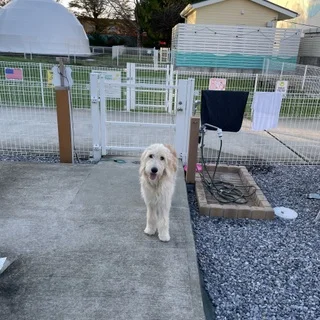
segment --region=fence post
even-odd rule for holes
[[[90,86],[91,106],[91,110],[92,128],[92,132],[93,154],[93,159],[98,162],[101,158],[101,154],[100,131],[100,117],[99,102],[98,79],[98,74],[92,73],[90,73]]]
[[[130,76],[130,83],[132,86],[131,85],[130,96],[130,107],[129,111],[131,110],[135,110],[136,106],[136,85],[135,87],[136,81],[136,64],[134,63],[130,63],[130,69],[131,67]]]
[[[60,163],[73,163],[73,144],[72,127],[71,108],[69,95],[70,93],[68,87],[55,87],[56,93],[57,115],[59,141]]]
[[[271,60],[267,59],[266,64],[266,70],[265,74],[268,75],[269,69],[270,61]]]
[[[172,113],[174,108],[173,105],[173,88],[170,88],[169,91],[168,103],[169,107],[168,111],[170,114]],[[169,74],[169,86],[173,86],[174,85],[174,81],[173,77],[174,77],[173,65],[171,64],[170,63]]]
[[[106,155],[106,144],[107,146],[106,136],[107,132],[106,131],[106,122],[107,118],[106,109],[106,92],[105,81],[104,76],[100,75],[99,91],[100,105],[100,120],[99,118],[100,124],[100,137],[101,153],[102,155]]]
[[[130,111],[131,107],[131,100],[130,102],[131,94],[131,87],[129,86],[127,86],[126,92],[127,90],[126,97],[126,110],[129,111]],[[126,66],[126,78],[127,84],[131,84],[131,63],[127,63]]]
[[[127,73],[127,81],[128,87],[127,85],[126,109],[128,112],[135,109],[136,95],[135,90],[136,92],[135,82],[136,84],[136,67],[135,63],[127,63],[127,69],[126,67]]]
[[[42,67],[42,63],[39,63],[39,70],[40,76],[41,90],[42,104],[43,108],[45,107],[44,96],[44,91],[43,80]]]
[[[171,109],[169,103],[170,103],[169,98],[169,90],[171,89],[167,88],[165,90],[165,95],[166,111],[169,113],[171,113]],[[170,72],[169,65],[167,65],[166,68],[166,76],[165,85],[168,86],[170,85]]]
[[[184,111],[186,107],[187,87],[187,80],[183,79],[182,79],[178,81],[178,91],[177,106],[176,123],[175,144],[175,148],[177,152],[178,158],[182,158],[183,156],[183,143],[184,119],[182,112]]]
[[[284,69],[284,63],[283,61],[280,75],[280,80],[282,80],[283,73]]]
[[[175,89],[175,95],[174,104],[173,111],[176,112],[177,108],[177,89]],[[177,88],[179,79],[178,73],[177,71],[175,74],[174,80],[174,84]]]
[[[179,158],[181,158],[184,165],[187,161],[188,148],[189,126],[189,120],[192,115],[194,92],[194,79],[182,79],[178,81],[178,97],[177,101],[178,103],[177,108],[176,121],[176,125],[175,146]]]
[[[119,51],[119,46],[116,47],[117,55],[117,66],[119,66],[119,58],[120,52],[119,54],[120,49]]]
[[[155,69],[156,68],[158,68],[158,59],[159,61],[158,53],[158,49],[157,51],[154,47],[154,55],[153,60]]]
[[[307,66],[306,64],[303,78],[301,90],[304,90],[304,87],[306,78],[308,65]]]
[[[73,163],[74,157],[73,124],[71,99],[70,98],[70,86],[65,86],[66,70],[64,64],[64,58],[55,58],[59,62],[59,66],[57,69],[60,75],[60,79],[59,84],[55,87],[56,99],[57,113],[57,117],[58,133],[59,141],[60,163]]]
[[[256,74],[255,79],[254,90],[254,94],[257,90],[258,82],[258,76],[260,75]]]
[[[199,129],[200,123],[200,118],[198,117],[191,117],[190,122],[189,142],[188,155],[187,162],[186,183],[195,183],[195,177],[196,167],[198,152]]]

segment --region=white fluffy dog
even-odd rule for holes
[[[177,156],[175,151],[172,146],[161,144],[153,144],[146,149],[141,156],[141,162],[139,171],[141,188],[141,193],[147,208],[147,220],[144,232],[149,235],[154,235],[158,230],[158,236],[161,241],[170,241],[169,228],[169,213],[175,186],[177,166]]]

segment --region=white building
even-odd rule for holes
[[[90,55],[89,41],[82,26],[74,15],[63,6],[53,0],[13,0],[0,9],[0,52],[53,55]]]

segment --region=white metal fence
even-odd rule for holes
[[[156,66],[163,64],[169,64],[171,61],[171,52],[170,48],[160,48],[160,50],[153,48],[127,47],[122,45],[120,46],[104,47],[94,46],[90,47],[91,55],[83,56],[79,56],[71,54],[65,57],[68,61],[69,64],[86,66],[91,67],[97,66],[116,67],[125,67],[128,62],[134,63],[149,64]],[[1,56],[4,56],[3,60],[7,59],[11,61],[14,57],[18,60],[24,59],[27,62],[33,62],[37,63],[38,61],[45,62],[49,64],[53,64],[56,63],[56,56],[51,55],[8,53],[0,53]]]
[[[57,121],[56,111],[55,92],[48,76],[54,64],[49,64],[18,62],[0,62],[0,153],[35,154],[43,155],[48,154],[58,154],[58,148]],[[92,68],[88,67],[72,66],[72,76],[74,82],[71,91],[71,97],[73,108],[74,127],[75,147],[78,154],[87,156],[92,148],[92,127],[90,111],[90,73]],[[22,70],[23,75],[23,80],[7,80],[5,76],[5,68],[18,68]],[[119,70],[125,74],[124,68],[119,69],[100,67],[96,67],[95,70]]]
[[[289,92],[294,93],[302,93],[310,97],[311,96],[317,97],[320,93],[320,86],[319,82],[320,76],[320,68],[315,66],[296,64],[281,62],[276,61],[271,59],[266,59],[264,63],[263,74],[270,78],[274,75],[281,80],[288,81],[289,83]]]
[[[90,72],[97,71],[119,72],[121,80],[121,98],[107,99],[106,111],[111,115],[121,110],[114,120],[122,122],[129,117],[131,122],[146,123],[150,117],[159,123],[174,123],[176,92],[173,88],[182,79],[195,78],[194,100],[201,100],[201,90],[208,89],[210,78],[226,78],[226,90],[249,91],[249,96],[242,128],[239,133],[224,133],[223,150],[221,161],[229,163],[255,164],[259,163],[320,164],[320,107],[319,68],[284,64],[275,66],[275,62],[270,61],[268,71],[262,74],[226,73],[208,73],[173,71],[172,67],[162,66],[156,68],[152,65],[130,65],[126,68],[83,67],[71,66],[74,83],[71,92],[73,108],[75,144],[76,152],[88,156],[93,149],[92,134],[90,83]],[[54,65],[46,64],[11,62],[0,62],[0,153],[51,154],[58,154],[58,142],[55,97],[54,89],[48,80],[48,73]],[[282,103],[279,125],[277,129],[259,132],[251,131],[251,105],[254,91],[274,91],[278,80],[288,81],[288,92]],[[145,146],[144,138],[148,137],[150,143],[156,140],[146,125],[139,124],[139,132],[133,133],[129,130],[114,124],[107,124],[108,134],[113,136],[114,146],[123,144],[131,139],[138,145]],[[218,140],[211,131],[206,137],[205,158],[209,161],[215,161],[218,148]],[[23,69],[23,81],[5,80],[5,67]],[[164,140],[161,135],[167,135],[173,139],[174,129],[156,132],[157,141]],[[143,88],[142,84],[156,85],[158,88]],[[108,150],[114,154],[116,150]]]
[[[153,48],[142,48],[119,46],[113,46],[111,47],[90,47],[92,54],[91,60],[97,60],[108,65],[115,66],[126,66],[127,63],[154,64],[152,65],[157,66],[160,64],[166,64],[170,63],[171,57],[170,52],[170,48],[160,48],[160,50]]]
[[[1,137],[0,142],[0,152],[5,153],[13,153],[26,154],[30,153],[43,154],[57,154],[58,150],[57,146],[58,142],[56,118],[55,105],[55,97],[53,88],[47,85],[45,75],[50,66],[43,64],[0,62],[0,133]],[[5,68],[21,68],[23,71],[23,80],[5,80]]]
[[[249,91],[249,96],[242,128],[238,133],[224,132],[221,161],[228,163],[240,163],[245,164],[268,163],[303,164],[320,164],[320,86],[319,79],[317,85],[311,85],[315,81],[315,76],[303,76],[282,73],[264,74],[245,74],[217,73],[183,72],[179,71],[174,74],[176,79],[195,77],[195,100],[201,100],[201,90],[208,90],[210,78],[226,79],[226,90],[237,91]],[[272,92],[276,90],[276,85],[279,80],[288,81],[288,91],[285,98],[283,98],[280,113],[279,126],[275,129],[264,131],[252,131],[251,108],[254,92]],[[215,161],[219,146],[219,142],[214,132],[208,132],[206,139],[206,145],[204,154],[206,161]]]
[[[156,80],[143,82],[131,81],[122,82],[116,75],[115,79],[110,79],[110,73],[102,72],[93,72],[90,76],[92,101],[91,106],[93,125],[94,159],[100,159],[101,155],[114,154],[136,155],[141,153],[149,144],[156,143],[167,143],[175,145],[177,152],[184,161],[186,161],[188,144],[189,120],[192,114],[193,104],[194,79],[179,80],[176,86],[171,85],[161,81],[158,84]],[[167,91],[173,91],[180,107],[169,110],[165,95]],[[140,95],[140,100],[143,104],[133,106],[128,100],[135,100],[135,94]],[[163,95],[162,99],[156,98],[159,94]],[[140,70],[146,71],[144,67],[140,67]],[[134,96],[129,92],[134,91]],[[161,73],[162,70],[156,70]],[[127,97],[124,95],[128,92]]]
[[[128,63],[127,66],[127,101],[126,105],[127,111],[139,109],[150,109],[157,110],[157,112],[166,112],[170,113],[174,112],[173,95],[174,88],[173,87],[174,83],[173,76],[173,68],[169,65],[164,65],[156,67],[151,65]],[[146,85],[147,84],[155,85],[155,88],[150,88],[139,87],[140,84]],[[153,101],[149,101],[151,97]]]
[[[120,46],[113,46],[111,47],[91,47],[92,59],[98,59],[101,63],[105,62],[109,65],[118,66],[125,66],[127,62],[146,63],[153,64],[157,64],[159,59],[158,56],[158,50],[151,48],[140,48]]]

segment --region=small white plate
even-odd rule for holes
[[[2,258],[1,256],[0,261],[0,275],[10,264],[9,260],[5,257]]]
[[[289,208],[283,207],[275,207],[274,209],[275,215],[281,218],[290,220],[295,219],[297,218],[298,214],[293,210]]]

